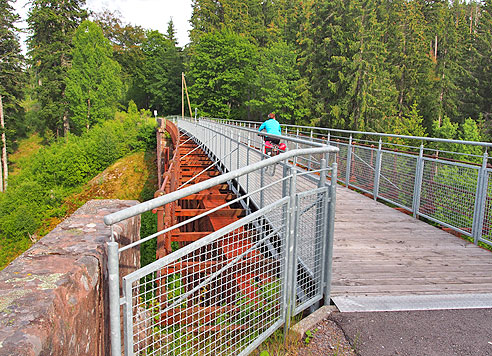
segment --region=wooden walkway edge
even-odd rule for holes
[[[492,253],[437,228],[339,185],[337,189],[337,200],[335,220],[335,234],[333,260],[332,296],[393,296],[418,295],[479,294],[492,293]]]

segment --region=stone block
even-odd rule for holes
[[[110,355],[109,330],[109,304],[107,288],[107,260],[106,244],[110,239],[110,228],[104,224],[103,217],[108,214],[136,204],[138,201],[94,200],[87,203],[3,270],[0,274],[0,356],[35,355]],[[139,240],[140,217],[135,217],[115,225],[120,246]],[[139,248],[126,250],[121,257],[121,275],[127,274],[140,264]]]

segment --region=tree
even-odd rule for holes
[[[121,70],[121,76],[124,87],[124,107],[132,99],[143,105],[145,93],[141,91],[141,87],[138,85],[142,79],[138,75],[144,64],[144,55],[142,49],[142,45],[146,38],[144,29],[138,26],[133,26],[129,24],[123,24],[119,18],[119,13],[112,13],[107,10],[102,13],[96,14],[95,21],[101,28],[105,37],[111,42],[113,49],[113,58],[120,64]]]
[[[116,110],[116,104],[121,95],[122,84],[120,77],[120,65],[112,59],[112,49],[110,43],[103,35],[102,31],[98,25],[86,19],[76,31],[73,39],[72,62],[66,81],[66,96],[71,114],[71,119],[78,131],[84,127],[88,130],[90,126],[113,117]]]
[[[1,139],[0,174],[0,192],[6,190],[8,183],[8,163],[7,150],[8,140],[7,133],[10,133],[10,139],[13,140],[19,133],[22,122],[21,118],[23,113],[20,105],[23,95],[23,87],[25,83],[25,76],[22,68],[23,58],[20,52],[20,46],[15,23],[20,17],[14,13],[13,7],[10,4],[11,0],[0,0],[0,125]]]
[[[157,31],[150,31],[146,33],[146,38],[142,45],[142,51],[144,58],[143,64],[138,73],[139,79],[137,86],[143,95],[142,100],[135,100],[138,106],[156,110],[160,113],[169,114],[176,114],[180,112],[180,106],[181,98],[180,94],[181,86],[181,74],[184,70],[182,53],[176,43]],[[173,36],[172,33],[167,36]]]
[[[357,0],[344,1],[340,0],[332,0],[320,2],[313,1],[306,11],[306,21],[301,42],[302,49],[301,58],[302,72],[309,80],[313,97],[316,103],[314,112],[318,115],[323,126],[351,128],[357,130],[371,129],[384,130],[396,113],[396,88],[390,77],[387,60],[388,56],[384,41],[384,29],[377,16],[376,5],[373,1],[362,3]]]
[[[399,0],[392,2],[387,2],[386,19],[386,41],[388,49],[388,61],[390,65],[390,72],[398,93],[397,101],[398,109],[398,122],[406,115],[414,116],[418,107],[426,113],[430,111],[427,107],[428,98],[432,93],[435,77],[433,73],[434,65],[429,54],[429,48],[425,38],[427,26],[422,12],[420,2]]]
[[[281,41],[273,43],[269,48],[263,50],[259,60],[254,85],[255,98],[244,104],[251,106],[253,115],[257,118],[265,117],[267,113],[273,111],[285,122],[293,123],[306,121],[309,113],[306,105],[303,101],[302,92],[300,89],[302,86],[300,75],[297,66],[297,57],[292,47],[285,42]]]
[[[198,107],[202,115],[234,119],[250,119],[247,108],[244,103],[253,98],[253,83],[255,76],[255,69],[258,63],[258,53],[256,47],[247,37],[235,34],[230,29],[224,29],[203,35],[197,43],[192,47],[192,55],[189,66],[189,71],[193,84],[190,90],[190,95]]]
[[[483,3],[477,30],[476,38],[474,42],[474,55],[473,59],[475,64],[473,67],[473,75],[475,87],[474,92],[474,97],[476,98],[478,111],[485,121],[485,125],[492,133],[492,78],[491,74],[492,62],[492,0],[485,0]]]
[[[87,12],[81,8],[85,5],[85,0],[31,0],[31,6],[27,20],[31,34],[28,43],[32,66],[35,72],[37,81],[36,96],[41,105],[39,114],[45,126],[58,136],[62,132],[66,135],[70,129],[68,119],[67,105],[65,97],[65,87],[67,72],[71,61],[72,37],[77,27],[87,16]]]

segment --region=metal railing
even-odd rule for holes
[[[282,125],[284,136],[300,138],[314,142],[330,144],[339,148],[339,153],[336,159],[338,166],[338,181],[370,195],[375,199],[380,199],[412,213],[414,217],[422,217],[470,237],[477,245],[479,241],[492,247],[492,165],[488,152],[492,147],[492,143],[387,134],[290,125]],[[208,119],[226,126],[234,126],[256,130],[260,123],[254,122]],[[309,159],[303,163],[308,166],[316,162]],[[288,141],[289,149],[295,148],[296,144]]]
[[[236,128],[224,129],[212,122],[195,122],[178,120],[179,127],[194,139],[222,171],[222,175],[191,185],[184,184],[180,189],[105,217],[105,223],[112,226],[113,238],[108,244],[108,261],[110,292],[112,355],[121,355],[120,307],[123,306],[124,355],[247,355],[277,329],[283,326],[288,328],[292,316],[322,300],[329,303],[336,185],[328,181],[326,177],[336,177],[336,162],[329,167],[326,161],[336,154],[337,148],[316,144],[308,148],[299,148],[267,159],[255,146],[257,142],[250,131]],[[171,203],[201,191],[225,183],[238,194],[236,198],[223,205],[181,222],[126,246],[119,246],[114,237],[118,230],[117,223],[125,219]],[[120,254],[145,242],[238,204],[245,208],[248,214],[235,222],[196,241],[122,278],[121,287],[118,263]],[[310,170],[300,169],[295,162],[312,159]],[[300,145],[309,143],[294,139]]]

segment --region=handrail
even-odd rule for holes
[[[326,146],[303,149],[292,150],[247,166],[238,169],[204,181],[188,187],[167,194],[147,201],[114,213],[105,216],[104,221],[106,225],[112,225],[126,219],[143,213],[183,198],[187,196],[226,182],[243,175],[282,161],[300,155],[319,154],[333,152],[338,152],[338,147]]]
[[[327,128],[310,126],[306,126],[287,124],[282,124],[283,127],[299,128],[303,129],[316,130],[335,132],[350,134],[367,135],[371,135],[381,137],[388,137],[408,139],[435,142],[449,143],[469,145],[487,147],[492,149],[492,143],[487,142],[475,141],[469,141],[450,139],[428,137],[418,136],[402,135],[382,133],[376,132],[358,131],[338,129]],[[225,123],[249,123],[260,124],[260,122],[253,121],[225,120]],[[210,118],[206,118],[211,120],[215,120],[219,121],[224,119]]]

